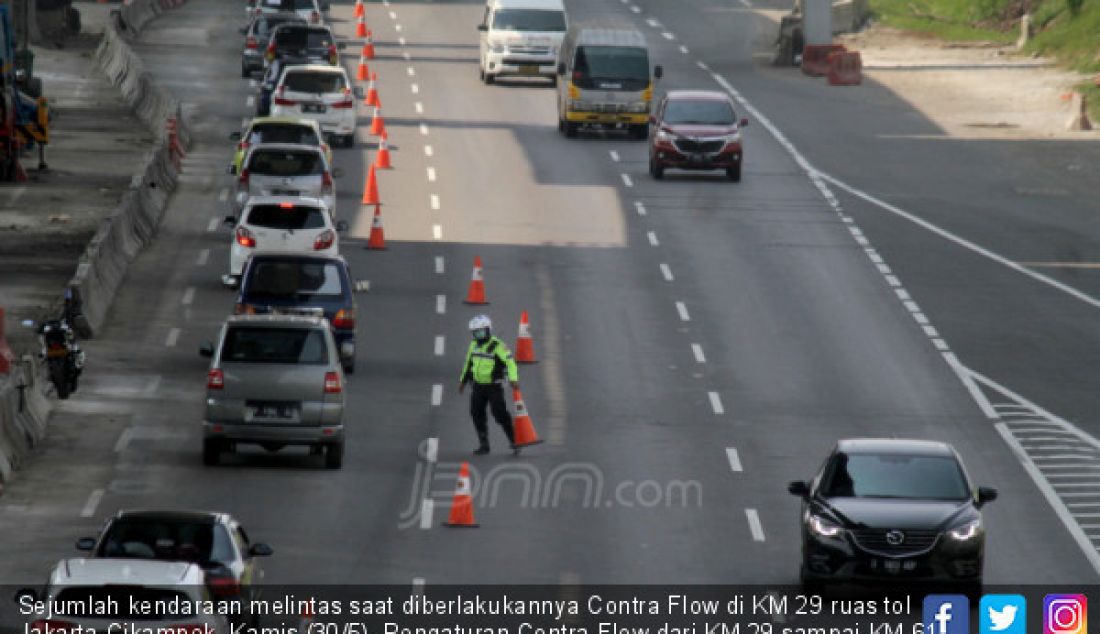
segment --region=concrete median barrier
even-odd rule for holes
[[[45,437],[46,425],[51,407],[49,401],[44,395],[47,381],[42,375],[35,359],[26,354],[19,363],[13,366],[11,373],[0,380],[0,493],[6,482],[10,481],[13,472],[21,466],[33,450]]]

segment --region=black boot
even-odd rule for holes
[[[476,448],[473,452],[474,455],[484,455],[489,453],[490,449],[487,444],[483,444]]]

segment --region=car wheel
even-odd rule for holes
[[[242,73],[242,78],[250,78],[251,74],[250,70],[246,65],[242,64],[242,68],[241,75]]]
[[[661,165],[651,158],[649,162],[649,172],[653,178],[659,180],[663,178],[665,168]]]
[[[725,170],[729,179],[735,182],[741,182],[741,165],[739,162],[736,166],[730,167]]]
[[[344,453],[344,446],[343,442],[338,444],[331,444],[326,447],[325,452],[325,467],[328,469],[338,469],[342,468],[343,457]]]
[[[577,135],[579,127],[578,123],[567,121],[564,124],[564,133],[567,138],[575,138]]]
[[[219,464],[222,450],[222,443],[215,439],[204,439],[203,444],[203,464],[207,466],[215,466]]]

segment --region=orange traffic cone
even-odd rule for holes
[[[383,133],[380,138],[374,166],[380,169],[391,169],[392,167],[390,152],[388,148],[388,135]]]
[[[516,413],[514,421],[514,447],[516,448],[538,444],[542,442],[538,437],[523,400],[521,392],[518,388],[513,391],[513,396]]]
[[[367,25],[366,27],[365,17],[361,15],[357,17],[356,30],[355,37],[368,37]]]
[[[488,304],[485,297],[485,291],[481,260],[479,256],[475,256],[473,267],[472,276],[468,291],[467,298],[463,301],[467,304],[479,305]]]
[[[357,70],[357,81],[366,81],[369,77],[369,69],[366,61],[366,57],[361,54]]]
[[[382,250],[386,249],[384,237],[384,233],[380,207],[380,205],[376,204],[372,225],[366,249],[377,250]]]
[[[469,464],[464,462],[461,466],[449,517],[444,525],[450,527],[478,527],[474,520],[469,471]]]
[[[379,107],[381,106],[377,88],[376,89],[377,74],[373,72],[369,85],[367,94],[364,101],[365,105]]]
[[[375,106],[375,108],[369,132],[372,135],[378,136],[382,135],[385,131],[383,118],[381,112],[381,106]]]
[[[527,311],[522,311],[518,331],[514,360],[519,363],[536,363],[533,341],[531,335]]]
[[[354,12],[353,17],[359,18],[365,16],[365,8],[363,4],[362,0],[356,0],[354,8]]]
[[[377,184],[376,169],[373,163],[369,168],[367,184],[361,201],[363,205],[377,205],[381,204]]]
[[[367,59],[371,60],[375,59],[375,51],[372,31],[366,30],[364,34],[366,38],[363,49],[366,54]]]

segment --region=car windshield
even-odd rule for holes
[[[284,177],[315,175],[321,175],[324,171],[324,164],[319,154],[312,152],[257,150],[252,153],[247,169],[253,174],[269,176]]]
[[[255,262],[249,269],[249,278],[246,284],[245,293],[252,299],[272,298],[277,299],[294,299],[318,296],[339,297],[344,294],[342,280],[338,266],[335,262],[321,262],[301,260],[263,260]]]
[[[564,13],[560,11],[527,9],[498,10],[494,15],[492,27],[496,30],[517,31],[554,32],[564,32],[566,28]]]
[[[953,457],[894,454],[850,454],[838,453],[832,459],[825,472],[821,487],[824,497],[891,498],[951,500],[962,500],[969,497],[969,490],[961,468]]]
[[[587,79],[618,79],[649,80],[649,63],[646,49],[633,47],[597,46],[584,46],[577,49],[574,71]]]
[[[336,93],[341,92],[347,87],[342,73],[306,71],[287,72],[283,79],[283,84],[288,91],[319,94],[324,93]]]
[[[297,28],[282,28],[275,35],[276,48],[293,51],[327,49],[334,44],[331,34],[327,29]]]
[[[211,523],[186,519],[156,518],[118,519],[111,523],[101,541],[96,555],[100,557],[156,559],[161,560],[179,560],[205,564],[212,562],[229,563],[234,560],[233,551],[228,537],[222,529]]]
[[[257,19],[255,27],[255,34],[259,37],[267,38],[275,28],[282,24],[304,22],[299,18],[290,18],[283,16],[276,17],[271,16]]]
[[[731,106],[726,101],[710,100],[697,100],[675,99],[668,102],[663,113],[663,122],[672,124],[722,125],[726,126],[735,124],[736,116]]]
[[[226,334],[220,357],[222,363],[260,363],[320,365],[327,364],[327,350],[322,330],[315,328],[268,328],[237,326],[230,328]]]
[[[307,229],[319,229],[325,227],[325,213],[319,208],[308,206],[292,205],[288,207],[280,205],[258,205],[251,208],[245,221],[249,225],[271,229],[289,231]]]
[[[184,606],[192,605],[192,599],[183,592],[171,589],[134,585],[98,585],[96,586],[71,586],[61,589],[51,602],[55,614],[61,616],[103,618],[121,621],[161,621],[178,620],[179,616],[168,610],[150,610],[146,605],[172,605],[175,601]],[[91,614],[87,613],[87,606],[103,606],[107,613],[96,611]]]
[[[289,124],[279,124],[270,123],[254,126],[249,135],[248,142],[252,145],[257,145],[261,143],[280,143],[314,145],[319,145],[320,141],[314,129],[307,125]]]

